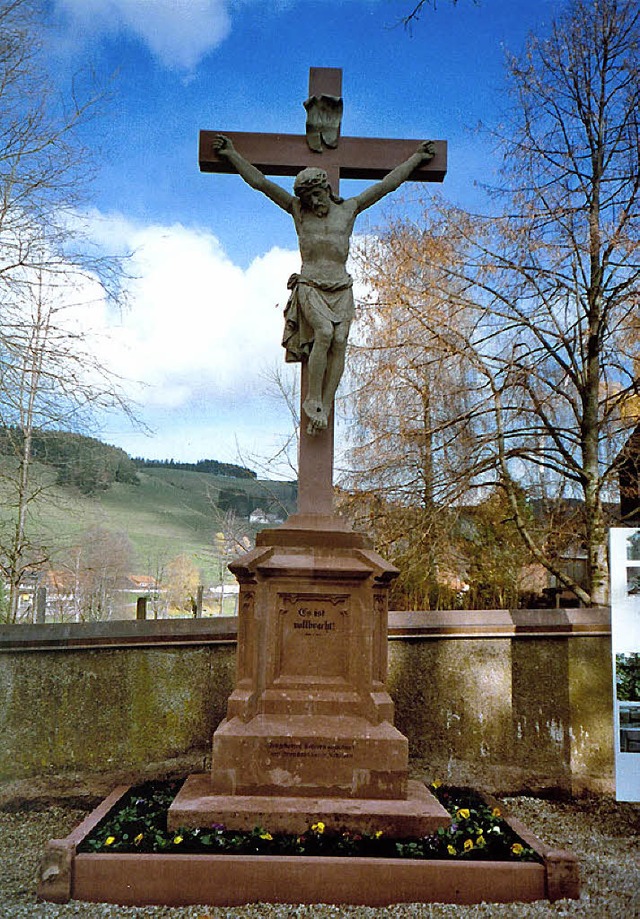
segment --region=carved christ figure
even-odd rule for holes
[[[294,196],[269,179],[237,152],[226,135],[215,135],[213,144],[219,156],[224,157],[250,186],[261,192],[293,217],[302,261],[300,273],[292,275],[288,283],[291,293],[285,312],[285,329],[283,341],[287,361],[308,360],[308,392],[302,407],[308,418],[308,432],[313,435],[326,428],[337,388],[343,374],[348,336],[354,313],[353,282],[346,270],[350,239],[357,215],[406,182],[414,170],[435,156],[434,142],[424,141],[412,156],[358,195],[345,200],[333,194],[325,171],[315,167],[304,168],[294,180]]]

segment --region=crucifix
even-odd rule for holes
[[[302,256],[302,272],[291,277],[288,285],[292,293],[285,311],[285,345],[288,360],[301,360],[301,418],[298,481],[298,515],[327,517],[333,515],[333,402],[336,389],[342,375],[348,333],[353,314],[352,281],[345,269],[351,232],[357,214],[406,181],[442,181],[446,171],[446,142],[350,137],[340,137],[342,72],[339,68],[310,68],[306,135],[200,131],[199,166],[205,172],[239,173],[248,184],[260,191],[293,217]],[[338,195],[340,177],[373,180],[374,184],[358,195],[344,202]],[[293,196],[265,176],[296,176]]]
[[[406,180],[442,180],[446,154],[445,143],[340,137],[341,70],[311,69],[306,136],[200,133],[200,165],[204,171],[235,172],[293,218],[301,252],[301,270],[290,278],[283,343],[289,355],[302,362],[298,513],[281,526],[259,531],[255,547],[228,566],[239,582],[237,676],[224,719],[214,733],[211,775],[191,775],[170,807],[168,826],[209,826],[215,821],[235,830],[268,825],[274,832],[303,833],[310,814],[321,813],[328,829],[370,833],[372,826],[391,837],[428,835],[449,824],[450,816],[421,783],[409,779],[408,740],[393,724],[393,702],[386,688],[388,587],[399,572],[374,550],[368,537],[352,530],[333,513],[332,488],[333,437],[331,402],[341,373],[353,308],[352,282],[345,268],[356,215]],[[358,195],[343,201],[336,193],[341,175],[374,181]],[[293,194],[264,175],[295,175]]]

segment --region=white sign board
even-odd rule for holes
[[[640,528],[615,528],[610,531],[611,600],[611,616],[614,688],[614,720],[615,742],[616,796],[618,800],[640,802]]]

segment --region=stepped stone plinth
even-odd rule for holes
[[[301,817],[322,819],[326,826],[363,832],[368,825],[401,835],[431,832],[450,821],[448,815],[424,787],[408,781],[408,740],[393,726],[393,703],[386,689],[388,588],[397,571],[372,550],[370,542],[334,516],[296,515],[281,527],[259,533],[256,548],[230,566],[240,584],[237,676],[225,719],[214,734],[212,775],[191,777],[170,809],[170,827],[219,823],[238,829],[262,825],[272,829],[302,832]]]

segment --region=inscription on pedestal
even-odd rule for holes
[[[282,740],[269,740],[267,746],[270,755],[305,759],[320,758],[344,759],[353,758],[353,743],[325,743],[305,741],[298,742]]]
[[[281,594],[279,598],[279,656],[278,677],[297,677],[304,676],[325,679],[340,677],[346,679],[348,675],[348,646],[347,633],[349,622],[349,595]]]

